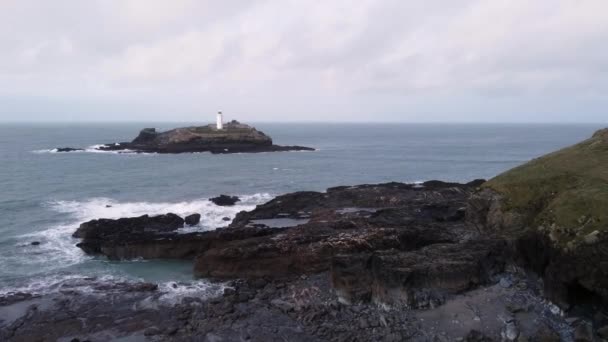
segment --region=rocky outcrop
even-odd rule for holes
[[[196,214],[192,214],[185,217],[184,220],[187,225],[192,226],[199,224],[201,217],[201,215],[197,213]]]
[[[351,300],[376,300],[389,304],[409,304],[386,295],[370,295],[374,286],[380,291],[380,279],[373,280],[373,268],[368,267],[371,260],[379,260],[375,265],[388,268],[390,256],[399,256],[421,266],[420,260],[428,260],[426,268],[435,270],[435,287],[428,285],[438,292],[455,293],[483,283],[502,268],[501,255],[493,244],[470,245],[465,243],[479,234],[473,227],[464,224],[464,208],[468,197],[480,182],[465,184],[429,182],[419,185],[393,183],[330,188],[325,192],[299,192],[280,196],[250,212],[240,212],[229,227],[236,229],[259,226],[260,222],[272,224],[273,220],[292,220],[299,225],[274,234],[249,239],[233,240],[225,244],[219,244],[202,252],[195,261],[195,276],[218,278],[280,278],[303,274],[312,274],[330,270],[336,287],[344,298],[357,298]],[[351,287],[347,268],[361,265],[354,279],[369,279],[365,284]],[[441,270],[450,269],[450,261],[455,265],[458,258],[462,260],[462,266],[454,268],[454,279],[448,285]],[[496,268],[482,267],[484,262],[491,263],[490,253],[496,252]],[[444,259],[427,255],[444,244],[435,251],[437,255],[449,250]],[[412,285],[412,291],[423,290],[421,281]],[[400,287],[385,279],[387,289],[391,286]],[[399,261],[394,261],[394,269],[398,268]],[[350,260],[340,264],[339,260]],[[404,293],[410,290],[401,288]],[[368,295],[357,294],[363,291]]]
[[[345,255],[338,255],[333,258],[331,272],[333,285],[342,301],[346,303],[368,302],[372,301],[379,304],[412,308],[424,308],[440,306],[448,296],[463,292],[494,281],[494,276],[504,271],[505,263],[505,243],[499,240],[474,240],[461,243],[437,243],[407,251],[386,250],[376,252]]]
[[[115,219],[99,219],[83,223],[72,236],[83,240],[76,245],[88,254],[99,254],[115,260],[140,258],[149,259],[192,259],[197,255],[217,244],[223,244],[229,241],[244,239],[272,234],[281,230],[279,229],[249,227],[234,229],[218,229],[213,231],[198,233],[181,233],[176,230],[184,226],[185,220],[174,214],[168,214],[152,217],[145,215],[140,217]]]
[[[132,218],[108,219],[99,219],[86,222],[81,224],[77,230],[72,236],[89,240],[101,238],[107,238],[122,235],[126,237],[132,234],[149,233],[161,233],[174,231],[184,226],[184,220],[177,215],[170,213],[169,214],[156,216],[151,217],[147,215]]]
[[[210,201],[219,206],[231,206],[235,205],[239,200],[240,202],[240,198],[236,196],[231,196],[222,194],[222,195],[215,197],[209,199]]]
[[[237,153],[271,152],[280,151],[314,151],[313,148],[298,146],[284,146],[274,145],[272,139],[264,133],[252,127],[235,121],[224,124],[223,129],[219,130],[213,125],[178,128],[164,132],[157,132],[155,128],[144,128],[132,142],[111,143],[100,146],[96,149],[103,151],[125,151],[147,153],[177,153],[208,152],[216,154]],[[62,148],[58,152],[67,152],[80,149]]]

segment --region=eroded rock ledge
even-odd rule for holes
[[[178,258],[194,260],[194,275],[214,279],[247,279],[266,278],[279,279],[328,271],[335,290],[344,303],[374,303],[412,308],[421,308],[437,306],[453,295],[495,282],[507,266],[521,267],[544,278],[544,295],[564,307],[596,297],[600,302],[606,298],[602,251],[604,244],[597,244],[573,254],[568,254],[557,248],[543,235],[522,230],[496,230],[488,221],[488,212],[496,211],[497,199],[484,197],[487,191],[479,188],[483,181],[462,184],[432,181],[421,184],[391,183],[330,188],[325,192],[298,192],[279,196],[249,212],[240,212],[229,226],[202,233],[179,233],[176,227],[184,221],[169,215],[153,218],[144,217],[118,220],[98,220],[83,224],[75,236],[84,238],[78,246],[88,253],[105,255],[112,259],[135,258]]]

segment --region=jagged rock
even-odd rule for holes
[[[187,225],[192,226],[196,225],[200,222],[201,216],[200,214],[196,213],[197,214],[192,214],[185,217],[184,220]]]
[[[122,234],[126,235],[147,232],[152,232],[157,233],[174,231],[183,226],[184,220],[177,215],[170,213],[165,215],[153,216],[144,215],[139,217],[114,219],[98,219],[82,223],[73,236],[77,238],[91,239],[106,235],[113,235]]]
[[[111,259],[131,259],[135,258],[154,259],[159,258],[182,259],[192,259],[203,251],[216,245],[220,245],[232,240],[244,239],[278,233],[281,229],[244,227],[240,228],[222,229],[198,233],[181,234],[175,230],[184,226],[184,220],[173,214],[150,217],[146,215],[134,218],[110,219],[100,219],[83,223],[72,236],[83,239],[76,245],[88,254],[102,254]]]
[[[371,302],[416,308],[436,307],[444,302],[446,295],[459,293],[489,282],[493,275],[500,273],[504,269],[505,259],[504,253],[506,245],[502,241],[480,240],[463,243],[434,244],[407,252],[388,250],[382,252],[378,251],[368,255],[360,254],[335,256],[333,260],[331,272],[332,283],[344,303]]]
[[[301,192],[280,196],[250,212],[240,212],[229,227],[234,228],[250,227],[258,219],[298,219],[302,213],[311,213],[304,223],[276,234],[241,240],[234,240],[223,245],[206,249],[195,261],[195,275],[203,277],[232,278],[279,277],[314,273],[329,269],[334,255],[342,253],[357,253],[392,249],[405,250],[417,249],[433,243],[456,242],[459,234],[476,234],[470,228],[464,227],[462,218],[451,221],[444,219],[464,206],[468,196],[475,188],[466,185],[435,182],[421,188],[406,184],[393,183],[331,188],[325,194],[316,192]],[[433,207],[434,215],[428,215],[418,209],[424,204]],[[358,211],[358,207],[371,208],[363,215]]]
[[[230,196],[222,194],[222,195],[215,197],[209,199],[210,201],[219,206],[232,206],[236,204],[236,202],[240,201],[240,198],[236,196]]]

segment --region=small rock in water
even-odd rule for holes
[[[223,217],[222,220],[225,221],[229,221],[232,219],[229,217]]]
[[[200,222],[201,216],[200,214],[196,213],[195,214],[189,215],[184,218],[185,223],[190,226],[196,225]]]
[[[219,206],[231,206],[235,205],[236,202],[240,201],[240,198],[236,196],[230,196],[222,194],[222,195],[210,199],[210,201]]]
[[[109,208],[113,207],[111,206],[113,205],[107,205],[104,207]]]
[[[32,247],[33,246],[36,246],[42,244],[38,241],[35,241],[31,242]]]

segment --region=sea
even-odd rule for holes
[[[255,123],[255,127],[271,136],[276,144],[309,146],[317,149],[313,152],[284,152],[214,155],[207,153],[193,153],[173,155],[100,152],[93,149],[96,144],[131,141],[143,127],[155,127],[160,130],[189,125],[184,123],[148,123],[46,124],[0,124],[0,295],[20,291],[44,294],[76,288],[86,291],[87,280],[110,281],[146,281],[158,283],[169,299],[187,295],[211,293],[215,285],[204,279],[192,279],[192,262],[164,260],[137,260],[111,261],[103,257],[85,255],[76,245],[79,241],[71,236],[82,222],[100,218],[114,218],[175,213],[182,216],[194,213],[202,214],[201,224],[183,231],[204,231],[227,225],[223,217],[234,217],[238,211],[250,210],[280,194],[303,190],[323,191],[332,186],[390,182],[420,182],[433,179],[464,182],[480,178],[489,178],[541,155],[590,137],[602,124],[479,124]],[[218,207],[207,199],[220,194],[237,195],[243,200],[233,207]],[[57,147],[85,147],[83,152],[57,153]]]

